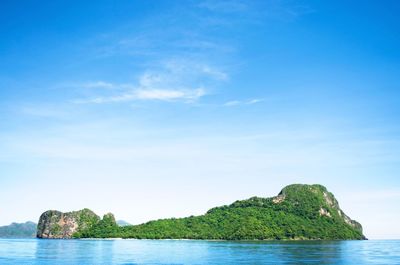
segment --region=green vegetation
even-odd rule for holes
[[[54,224],[54,225],[50,227],[50,233],[53,234],[58,234],[62,232],[62,227],[57,223]]]
[[[119,227],[112,215],[105,215],[103,219],[96,224],[73,236],[77,237],[107,238],[112,237],[147,239],[210,239],[243,240],[260,240],[283,239],[293,240],[300,239],[364,239],[361,225],[348,217],[340,210],[337,199],[321,185],[304,185],[296,184],[285,187],[278,196],[271,198],[263,198],[255,197],[245,200],[235,202],[231,205],[213,208],[203,215],[183,218],[175,218],[152,221],[138,225]]]
[[[85,208],[85,209],[76,212],[72,212],[72,216],[76,218],[78,223],[79,231],[83,231],[96,225],[100,220],[99,216],[97,216],[94,212],[89,209]]]
[[[116,237],[119,233],[119,227],[115,220],[113,214],[109,213],[105,215],[104,214],[103,218],[94,225],[87,229],[83,230],[80,230],[83,232],[80,232],[74,233],[73,237],[78,238],[111,238]]]
[[[31,238],[36,236],[36,226],[38,226],[34,223],[29,221],[30,222],[20,223],[13,223],[7,226],[0,226],[0,238]]]

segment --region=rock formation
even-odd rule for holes
[[[63,213],[59,211],[54,210],[50,210],[43,213],[40,217],[37,228],[37,238],[72,238],[74,234],[89,228],[96,224],[100,221],[100,217],[92,211],[88,209],[82,209],[84,210]]]

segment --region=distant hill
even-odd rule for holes
[[[118,226],[112,214],[107,214],[101,219],[97,216],[89,222],[78,215],[72,226],[59,227],[60,222],[60,216],[70,216],[70,212],[62,215],[58,212],[51,211],[43,214],[40,219],[39,224],[47,224],[38,231],[38,237],[58,237],[69,238],[73,237],[80,238],[114,238],[112,237],[147,239],[190,239],[245,240],[298,240],[365,239],[361,224],[351,219],[341,210],[335,197],[323,185],[314,185],[294,184],[286,187],[275,197],[267,198],[253,197],[246,200],[237,201],[229,205],[213,208],[203,215],[183,218],[174,218],[157,220],[138,225]],[[69,228],[68,236],[59,232]],[[55,232],[49,236],[45,231]]]
[[[117,220],[116,223],[120,226],[127,226],[131,225],[131,224],[123,220]]]
[[[0,238],[31,238],[36,237],[36,232],[37,224],[33,222],[27,221],[29,222],[21,223],[13,223],[9,225],[5,226],[0,226]]]

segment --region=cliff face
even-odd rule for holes
[[[299,205],[301,207],[300,203],[304,203],[307,199],[301,196],[307,196],[309,201],[312,197],[315,205],[319,205],[319,215],[326,218],[331,219],[337,219],[341,220],[345,223],[361,233],[362,233],[362,228],[361,224],[347,216],[340,208],[338,202],[332,193],[327,190],[324,186],[316,184],[316,185],[293,184],[286,187],[276,196],[273,200],[277,198],[281,198],[281,202],[286,199],[291,203],[295,205]]]
[[[40,217],[37,227],[37,238],[72,238],[74,234],[89,228],[96,224],[100,221],[100,217],[95,214],[95,213],[88,209],[83,209],[83,210],[64,213],[59,211],[51,210],[44,212]]]

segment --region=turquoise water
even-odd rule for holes
[[[50,240],[28,239],[0,239],[0,264],[55,264],[59,265],[70,264],[308,264],[400,264],[400,241],[391,240],[383,241],[324,241],[290,242],[230,242],[179,240]]]

